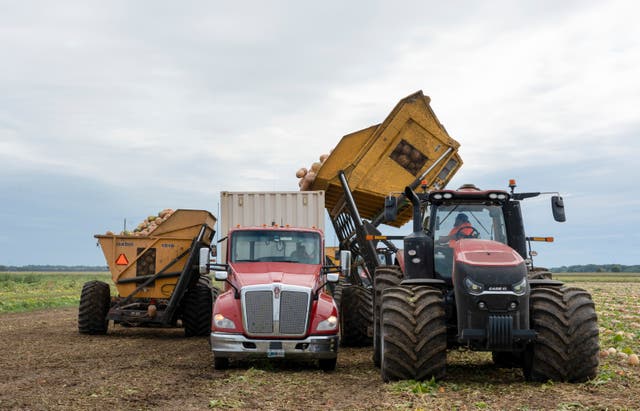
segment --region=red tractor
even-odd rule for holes
[[[446,373],[446,349],[463,346],[474,350],[491,352],[497,365],[522,367],[526,379],[532,381],[549,380],[579,382],[592,378],[597,374],[599,348],[597,319],[594,304],[589,292],[551,279],[550,272],[534,268],[527,250],[527,242],[537,239],[525,236],[520,204],[521,200],[547,193],[514,193],[515,182],[511,182],[511,192],[496,190],[482,191],[468,184],[457,190],[441,190],[417,194],[409,187],[403,193],[413,206],[413,233],[403,238],[404,250],[396,256],[400,264],[377,267],[374,277],[375,302],[374,319],[374,361],[380,365],[383,380],[442,378]],[[553,214],[556,221],[565,221],[563,200],[558,194],[551,197]],[[397,210],[395,201],[387,201],[384,219],[392,221]]]

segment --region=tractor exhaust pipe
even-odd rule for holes
[[[421,213],[420,208],[420,202],[418,197],[411,187],[407,186],[404,191],[405,197],[409,199],[413,206],[413,233],[419,232],[423,230],[422,223]]]

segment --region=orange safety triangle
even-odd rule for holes
[[[127,265],[129,264],[128,260],[125,255],[123,253],[119,255],[115,263],[118,265]]]

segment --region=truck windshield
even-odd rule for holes
[[[322,244],[320,235],[317,233],[290,231],[279,230],[275,231],[267,230],[244,230],[233,233],[231,237],[231,250],[230,261],[235,262],[288,262],[308,264],[320,264],[321,255],[320,250]]]

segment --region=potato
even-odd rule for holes
[[[323,154],[321,155],[320,155],[319,159],[321,163],[324,163],[329,156],[329,154]]]
[[[305,176],[308,172],[308,171],[305,167],[301,168],[296,172],[296,176],[297,178],[301,178]]]
[[[322,164],[318,162],[314,162],[311,166],[311,172],[317,173],[317,172],[320,168]]]

